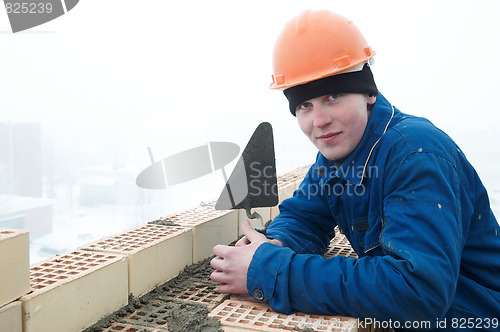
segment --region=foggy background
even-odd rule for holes
[[[282,93],[268,88],[271,81],[271,58],[274,42],[286,22],[306,9],[331,9],[353,20],[377,54],[372,68],[378,88],[387,99],[403,112],[426,117],[446,132],[460,145],[488,188],[495,215],[500,211],[500,147],[498,94],[500,75],[498,35],[500,31],[500,1],[289,1],[179,1],[81,0],[75,8],[62,17],[24,32],[12,34],[5,10],[0,12],[0,228],[26,228],[30,230],[30,258],[32,263],[95,240],[217,198],[225,185],[221,171],[163,190],[146,190],[135,186],[135,177],[151,163],[147,149],[151,147],[155,160],[214,141],[234,142],[243,149],[259,122],[267,121],[273,124],[278,174],[314,162],[316,150],[299,129]],[[224,168],[229,176],[237,159]]]

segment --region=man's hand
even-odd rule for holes
[[[222,293],[243,294],[247,293],[246,285],[247,273],[250,263],[255,252],[260,245],[265,242],[268,242],[282,246],[280,241],[267,239],[266,236],[254,230],[247,219],[242,224],[242,228],[244,237],[238,241],[234,247],[230,246],[218,245],[213,248],[213,252],[216,257],[211,261],[210,265],[216,270],[211,275],[211,280],[220,283],[219,291]]]

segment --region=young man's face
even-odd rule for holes
[[[299,105],[296,110],[296,115],[300,128],[325,157],[330,160],[342,160],[352,153],[362,139],[369,117],[368,104],[374,104],[376,100],[376,96],[369,96],[366,94],[346,93],[342,94],[326,95],[308,100]]]

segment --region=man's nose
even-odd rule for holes
[[[324,127],[330,123],[331,123],[333,119],[332,118],[328,111],[328,108],[319,104],[314,106],[314,126],[320,128]]]

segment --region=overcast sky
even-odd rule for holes
[[[95,150],[107,145],[128,147],[126,159],[140,170],[150,162],[145,146],[152,146],[156,159],[215,140],[233,141],[243,147],[257,125],[264,120],[273,123],[279,146],[294,142],[309,146],[290,115],[282,93],[268,89],[271,79],[271,57],[274,41],[286,22],[307,8],[333,10],[353,20],[377,53],[373,70],[379,90],[398,108],[408,113],[426,116],[441,127],[454,133],[482,128],[496,132],[500,118],[497,97],[500,84],[499,1],[358,1],[296,1],[284,0],[262,1],[180,1],[82,0],[73,10],[58,19],[24,32],[11,34],[6,12],[0,12],[0,121],[41,121],[44,132],[65,145],[77,140]],[[304,164],[306,159],[298,159],[297,166]]]
[[[61,176],[57,172],[76,173],[84,166],[100,166],[123,162],[135,175],[151,164],[146,147],[151,147],[155,160],[214,141],[236,142],[242,150],[258,124],[266,120],[273,125],[278,174],[312,163],[317,151],[299,129],[282,93],[269,89],[272,74],[271,59],[274,42],[286,22],[307,9],[330,9],[353,20],[377,54],[372,68],[378,88],[392,104],[404,112],[427,117],[455,139],[475,167],[489,191],[490,199],[496,215],[500,210],[500,129],[500,112],[497,99],[500,86],[500,19],[500,0],[412,0],[341,0],[260,0],[248,1],[226,0],[143,0],[80,0],[77,6],[65,15],[45,24],[13,35],[5,11],[0,10],[0,122],[37,122],[41,123],[44,160],[54,168],[50,172],[53,177]],[[58,214],[71,198],[64,183],[54,202],[54,232],[31,243],[31,260],[36,261],[44,257],[38,249],[53,246],[59,251],[67,250],[77,243],[100,238],[218,197],[225,183],[219,171],[164,191],[147,191],[156,198],[153,203],[142,206],[105,206],[88,213]],[[225,168],[228,177],[237,160]]]

